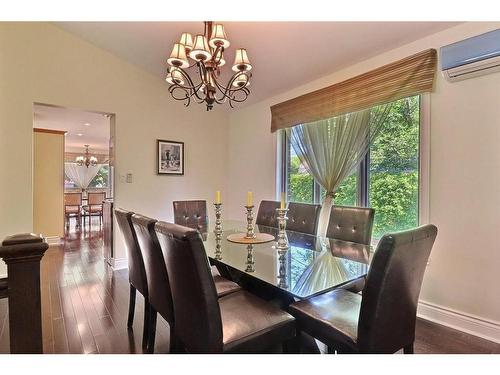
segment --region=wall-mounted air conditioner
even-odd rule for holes
[[[441,70],[446,79],[452,82],[500,71],[500,28],[493,31],[463,40],[440,48],[440,52]]]

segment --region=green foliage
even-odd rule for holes
[[[93,179],[89,185],[90,188],[104,188],[108,186],[109,165],[103,165],[99,170],[97,174]]]
[[[375,208],[375,218],[373,234],[373,238],[379,238],[385,233],[407,229],[418,225],[418,184],[419,130],[419,96],[399,100],[393,103],[382,128],[370,147],[369,194],[370,207]],[[300,202],[313,202],[314,183],[312,177],[300,167],[300,162],[297,156],[293,155],[290,159],[289,172],[289,200]],[[357,177],[355,173],[345,179],[337,190],[334,202],[338,205],[355,205],[357,193]],[[320,195],[324,198],[324,189]]]

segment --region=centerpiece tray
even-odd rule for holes
[[[269,242],[275,240],[275,238],[273,235],[265,233],[256,233],[256,237],[254,238],[246,238],[246,233],[234,233],[227,236],[227,240],[234,243],[247,244],[256,244]]]

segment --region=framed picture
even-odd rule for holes
[[[162,175],[184,175],[184,143],[180,142],[164,140],[157,140],[157,174]]]

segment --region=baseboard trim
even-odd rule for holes
[[[53,236],[49,237],[44,237],[44,240],[50,245],[48,246],[58,245],[62,244],[62,240],[60,237],[56,236]]]
[[[128,268],[128,262],[127,258],[122,258],[118,259],[116,258],[112,258],[108,260],[111,265],[112,270],[114,271]]]
[[[500,322],[497,322],[485,319],[441,306],[424,301],[420,301],[418,305],[417,316],[423,319],[431,321],[476,336],[498,343],[500,343]]]

